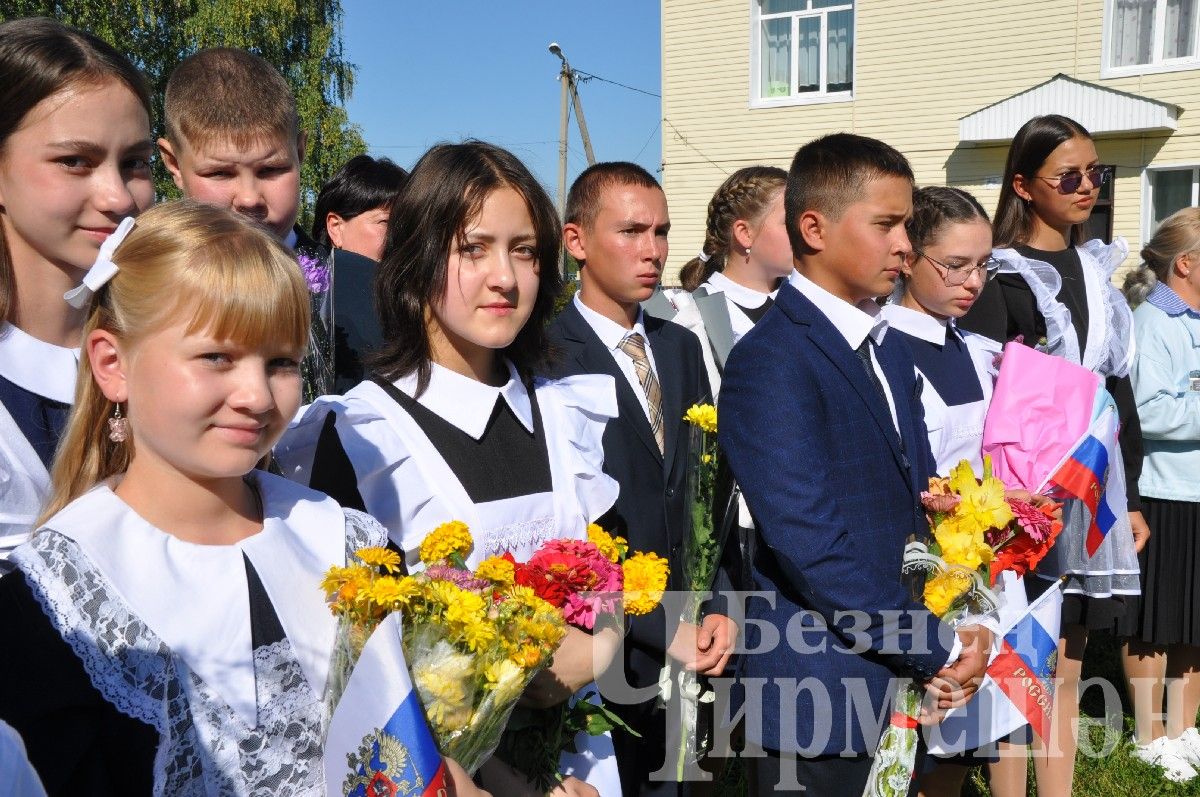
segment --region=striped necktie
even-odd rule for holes
[[[643,336],[637,332],[627,335],[621,342],[620,349],[631,358],[638,378],[646,398],[651,429],[661,454],[665,452],[664,431],[661,402],[661,388],[649,361]]]

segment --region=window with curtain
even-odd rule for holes
[[[766,100],[825,96],[848,97],[853,88],[854,34],[854,0],[752,0],[757,20],[757,100]]]
[[[1198,0],[1109,0],[1109,16],[1106,22],[1109,41],[1107,58],[1108,68],[1136,70],[1137,67],[1187,68],[1193,61],[1199,67],[1198,50]]]
[[[1150,203],[1150,215],[1147,235],[1151,234],[1161,222],[1178,210],[1200,204],[1200,168],[1194,167],[1187,168],[1157,169],[1149,172]]]

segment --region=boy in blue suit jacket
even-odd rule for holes
[[[752,568],[756,589],[774,597],[747,601],[746,652],[737,671],[745,702],[748,751],[763,747],[766,757],[746,758],[752,794],[793,790],[822,796],[862,794],[896,677],[911,677],[927,684],[941,708],[964,703],[983,674],[991,639],[986,629],[962,629],[957,636],[915,600],[900,571],[905,541],[930,534],[920,500],[932,466],[913,363],[901,340],[889,334],[873,298],[890,293],[910,246],[904,228],[912,207],[913,174],[903,155],[880,141],[839,133],[810,142],[797,152],[786,183],[785,206],[797,270],[780,290],[775,305],[730,354],[723,380],[719,439],[758,526]]]

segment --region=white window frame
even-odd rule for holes
[[[827,79],[828,13],[848,10],[852,12],[852,34],[856,54],[851,64],[851,84],[854,85],[857,63],[858,25],[857,0],[849,0],[834,7],[772,14],[761,14],[761,0],[750,0],[751,9],[750,18],[750,108],[768,108],[853,101],[855,90],[832,92],[825,91]],[[774,98],[764,98],[760,96],[761,80],[761,26],[764,19],[791,18],[791,61],[789,75],[789,87],[796,76],[798,68],[799,50],[797,46],[799,21],[800,17],[819,17],[821,21],[819,68],[821,91]]]
[[[1105,0],[1102,40],[1101,78],[1112,78],[1200,69],[1200,7],[1195,15],[1193,35],[1193,56],[1168,59],[1163,58],[1165,43],[1165,32],[1166,0],[1156,0],[1154,26],[1154,40],[1151,50],[1151,59],[1149,63],[1123,66],[1115,66],[1111,64],[1112,23],[1116,0]]]
[[[1154,196],[1153,175],[1158,172],[1173,171],[1192,171],[1192,188],[1191,203],[1192,207],[1200,206],[1200,162],[1184,162],[1171,164],[1158,164],[1146,167],[1143,172],[1142,191],[1143,200],[1142,215],[1142,242],[1148,241],[1153,234]]]

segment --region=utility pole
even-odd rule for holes
[[[549,51],[560,59],[561,63],[559,78],[561,86],[559,140],[558,203],[559,218],[565,220],[565,213],[568,149],[569,113],[569,102],[573,105],[588,165],[594,165],[596,161],[585,119],[581,100],[578,93],[576,76],[560,47],[555,41],[548,46]],[[560,269],[565,262],[565,258],[561,258]]]

